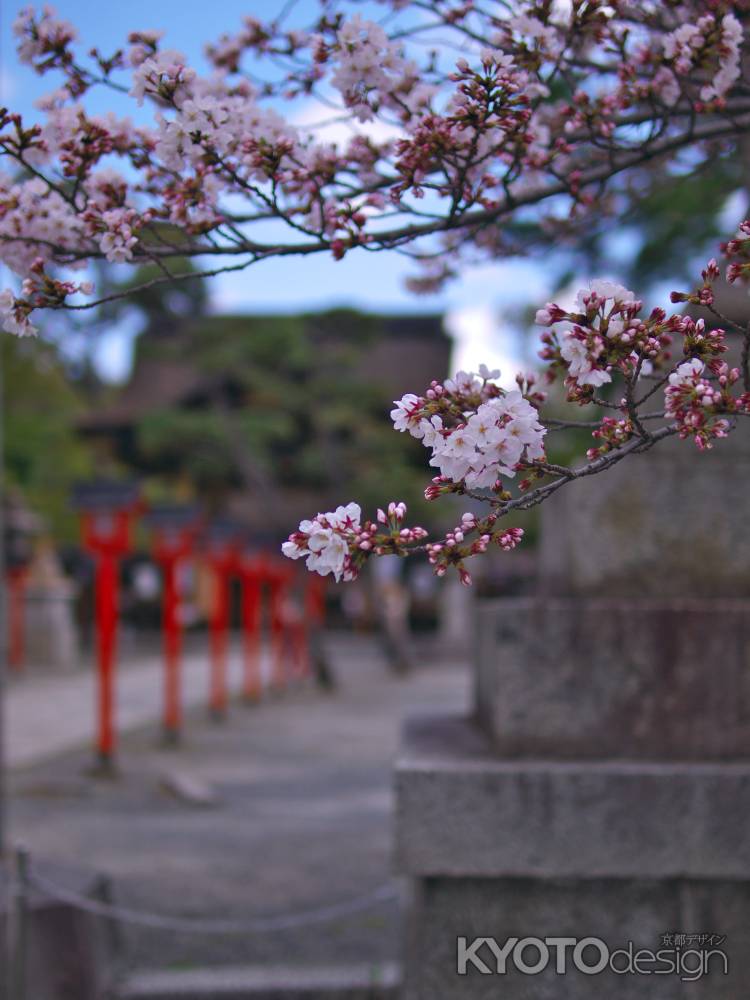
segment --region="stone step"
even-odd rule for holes
[[[158,970],[133,973],[118,987],[115,1000],[398,1000],[400,989],[400,969],[394,962],[377,965],[364,965],[317,967],[269,966],[223,967],[176,971]]]

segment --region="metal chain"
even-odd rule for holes
[[[297,913],[246,920],[203,920],[199,918],[175,918],[132,909],[92,899],[57,884],[53,881],[28,869],[28,884],[60,901],[97,916],[142,926],[188,933],[227,935],[232,934],[261,934],[287,930],[331,921],[356,914],[397,899],[399,895],[397,887],[390,883],[385,883],[371,892],[352,899]]]

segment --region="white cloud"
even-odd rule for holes
[[[290,123],[297,127],[301,133],[312,134],[319,143],[334,143],[340,148],[346,146],[355,135],[362,135],[379,144],[394,140],[403,134],[399,128],[378,120],[367,122],[356,121],[349,112],[343,109],[338,113],[333,108],[314,102],[309,102],[290,117]]]
[[[500,383],[506,387],[515,387],[514,379],[517,372],[528,367],[524,360],[518,338],[512,329],[504,325],[496,309],[488,304],[458,308],[446,313],[445,327],[454,339],[453,360],[453,370],[477,371],[480,364],[484,363],[490,368],[499,368],[501,372]]]
[[[726,199],[722,207],[719,222],[722,229],[728,231],[732,231],[746,217],[748,209],[748,195],[745,189],[741,188],[731,193]]]

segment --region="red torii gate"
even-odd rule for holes
[[[242,585],[242,615],[244,672],[243,695],[247,701],[257,701],[262,693],[262,680],[260,674],[260,665],[264,596],[268,598],[268,623],[270,630],[272,664],[270,682],[270,689],[279,692],[286,688],[289,678],[286,668],[284,644],[285,632],[291,632],[297,658],[301,663],[306,654],[303,623],[289,621],[285,608],[288,592],[296,574],[294,569],[265,551],[250,547],[243,552],[237,565]]]
[[[140,491],[136,483],[99,480],[74,486],[72,504],[81,513],[83,546],[95,558],[95,609],[98,687],[97,700],[98,711],[96,748],[99,764],[108,771],[113,767],[116,748],[115,697],[116,645],[118,615],[118,574],[119,560],[130,550],[130,530],[133,519],[140,507]]]
[[[242,585],[241,615],[243,659],[243,699],[250,703],[257,702],[263,695],[263,680],[261,674],[261,655],[265,600],[268,608],[267,622],[270,629],[272,664],[270,682],[271,690],[284,691],[292,675],[286,666],[286,652],[292,652],[295,663],[294,675],[303,679],[311,674],[311,659],[309,645],[310,631],[321,624],[323,617],[325,582],[319,577],[315,580],[307,574],[302,574],[302,598],[299,615],[294,619],[288,615],[288,594],[296,579],[301,579],[295,568],[265,549],[247,542],[239,551],[234,567]]]
[[[193,551],[196,535],[200,526],[200,517],[198,509],[192,505],[163,504],[150,506],[144,519],[152,534],[152,556],[161,567],[163,583],[162,610],[162,625],[164,660],[163,732],[166,743],[175,743],[179,741],[182,723],[181,673],[182,629],[178,583],[179,566]]]
[[[258,558],[261,580],[267,587],[269,596],[272,663],[272,686],[278,690],[283,690],[292,678],[305,679],[311,675],[311,657],[310,642],[313,631],[321,625],[324,617],[325,593],[325,581],[315,574],[300,573],[299,568],[289,564],[285,561],[266,552]],[[300,602],[296,614],[289,615],[290,595],[296,581],[299,586]],[[287,668],[286,652],[290,654],[290,668]]]

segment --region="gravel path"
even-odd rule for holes
[[[191,720],[185,745],[179,750],[157,749],[153,725],[123,737],[121,776],[115,780],[88,777],[89,752],[79,749],[16,771],[11,778],[11,836],[22,840],[35,856],[94,868],[111,875],[120,904],[183,917],[242,919],[309,909],[368,892],[391,877],[392,811],[391,766],[403,717],[416,711],[463,710],[468,700],[468,672],[462,667],[429,663],[402,678],[391,673],[371,638],[338,634],[325,640],[338,684],[330,695],[309,686],[251,708],[234,705],[226,724],[211,724],[200,711]],[[382,962],[398,957],[402,930],[398,904],[387,903],[374,910],[327,925],[257,936],[211,936],[129,928],[125,936],[125,963],[128,968],[157,967],[178,968],[213,964]],[[182,785],[196,800],[174,794],[174,785]]]

